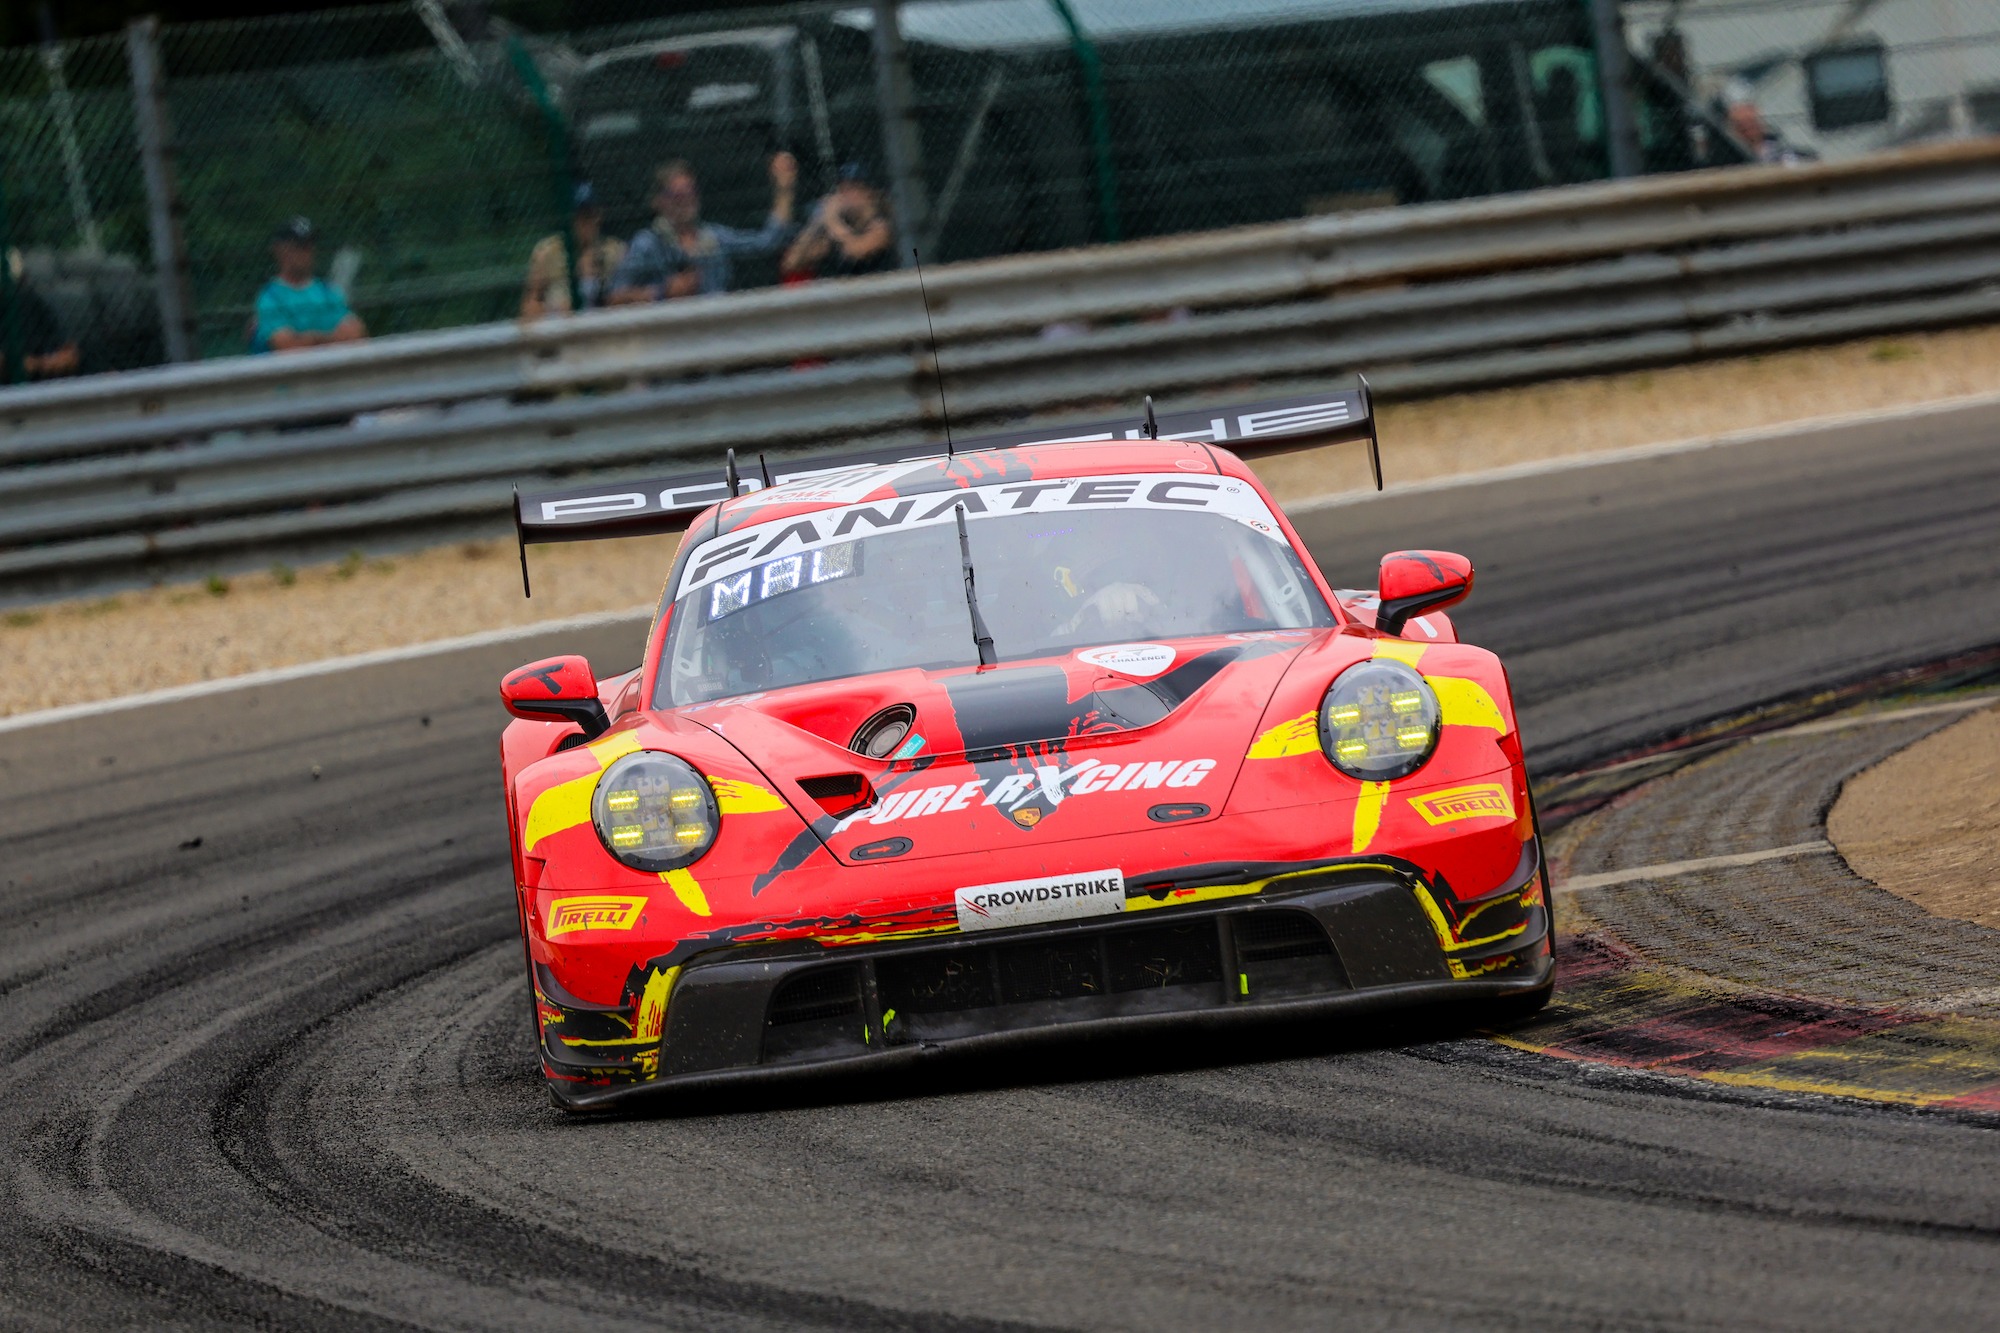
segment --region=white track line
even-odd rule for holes
[[[1570,878],[1555,887],[1558,893],[1572,893],[1641,880],[1666,878],[1711,869],[1745,866],[1765,861],[1833,851],[1833,845],[1822,840],[1751,852],[1722,855]]]
[[[614,611],[591,613],[260,671],[110,699],[68,705],[0,718],[0,733],[241,690],[523,640],[549,633],[575,631],[648,619],[656,608],[647,605]]]
[[[1719,434],[1608,451],[1567,456],[1389,486],[1383,492],[1355,491],[1310,498],[1284,506],[1287,515],[1295,519],[1323,510],[1370,502],[1379,498],[1438,491],[1695,452],[1726,446],[1778,441],[1853,426],[1913,420],[2000,405],[2000,392],[1955,397],[1928,403],[1846,413]]]
[[[1705,752],[1710,749],[1730,745],[1780,740],[1798,736],[1834,732],[1858,726],[1902,721],[1926,715],[1977,709],[2000,700],[2000,693],[1986,692],[1959,700],[1889,709],[1866,713],[1841,715],[1798,724],[1774,731],[1752,734],[1747,737],[1724,738],[1699,742],[1679,750],[1667,750],[1607,765],[1571,776],[1592,777]]]
[[[1828,718],[1799,724],[1782,730],[1754,735],[1749,739],[1754,743],[1838,731],[1871,724],[1896,722],[1927,715],[1974,710],[1993,704],[2000,695],[1990,692],[1957,700]]]

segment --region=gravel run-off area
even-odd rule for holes
[[[0,617],[0,642],[13,669],[0,678],[0,716],[585,613],[640,607],[656,601],[676,540],[669,536],[539,548],[532,553],[535,597],[523,600],[514,550],[506,541],[463,543],[377,560],[354,555],[341,563],[159,587],[100,599],[13,610]],[[1393,485],[1541,460],[1714,435],[1848,413],[2000,391],[2000,326],[1856,341],[1834,346],[1382,405],[1379,416],[1385,473]],[[1275,457],[1257,467],[1283,503],[1359,489],[1369,484],[1365,458],[1356,446],[1335,447]]]
[[[2000,929],[2000,706],[1981,711],[1900,751],[1847,781],[1827,820],[1828,835],[1854,872],[1932,912]]]

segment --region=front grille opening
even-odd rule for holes
[[[1348,981],[1325,931],[1314,916],[1303,911],[1266,909],[1238,914],[1232,922],[1239,970],[1235,985],[1238,998],[1263,999],[1306,995],[1347,988]]]
[[[1223,974],[1220,950],[1214,923],[1202,922],[1112,933],[1105,942],[1112,991],[1128,991],[1217,982]]]
[[[767,1022],[770,1027],[780,1027],[859,1015],[862,1005],[860,969],[848,966],[805,973],[788,979],[778,989],[771,1000]]]
[[[1072,999],[1218,983],[1223,979],[1221,951],[1213,920],[1133,929],[1098,931],[1074,936],[1001,945],[977,945],[931,950],[882,958],[876,965],[883,1006],[905,1014],[944,1014],[986,1007]]]
[[[1087,938],[1018,945],[996,950],[1000,1001],[1007,1004],[1075,998],[1105,993],[1104,979],[1095,938]]]
[[[969,948],[882,958],[877,964],[877,975],[885,1010],[894,1009],[907,1013],[946,1013],[993,1005],[998,1002],[990,950]]]
[[[1246,964],[1331,955],[1333,951],[1324,930],[1314,917],[1302,912],[1286,911],[1263,911],[1243,914],[1235,920],[1235,935],[1239,959]]]

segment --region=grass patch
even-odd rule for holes
[[[276,562],[270,568],[269,573],[274,583],[281,587],[290,587],[295,585],[297,580],[296,571],[290,566],[282,562]]]
[[[1870,349],[1869,356],[1872,361],[1888,363],[1912,359],[1921,355],[1920,350],[1910,344],[1891,341],[1887,341],[1877,344]]]
[[[210,574],[204,582],[205,591],[212,597],[222,597],[227,595],[230,590],[230,581],[218,574]]]
[[[5,617],[5,623],[8,627],[17,628],[25,628],[33,626],[41,622],[43,616],[41,612],[26,610],[18,610],[7,613]]]
[[[360,550],[351,550],[338,564],[334,570],[335,576],[343,580],[351,579],[360,571],[364,564],[364,558]]]

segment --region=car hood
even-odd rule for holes
[[[912,669],[743,696],[673,710],[723,738],[758,768],[810,826],[814,837],[846,864],[960,854],[1023,841],[1050,842],[1212,819],[1221,812],[1274,690],[1297,655],[1331,630],[1264,632],[1103,646],[990,668]],[[863,724],[900,704],[915,710],[910,733],[886,760],[872,760],[848,747]],[[862,810],[848,809],[855,776],[875,798]]]

